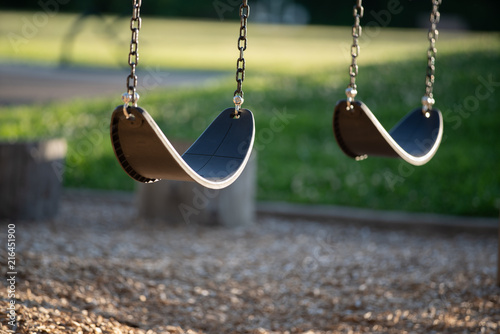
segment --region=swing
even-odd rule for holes
[[[431,26],[428,35],[430,46],[427,52],[428,58],[428,63],[426,75],[426,93],[422,100],[423,106],[415,109],[407,115],[388,132],[384,128],[366,105],[362,102],[355,99],[357,88],[355,81],[358,71],[358,66],[356,62],[360,48],[358,42],[362,29],[360,25],[360,20],[363,16],[362,0],[357,0],[353,13],[355,20],[352,31],[353,41],[351,48],[352,62],[349,69],[350,77],[350,83],[346,91],[347,99],[337,102],[333,117],[333,129],[336,140],[339,146],[346,155],[357,160],[363,160],[370,155],[404,159],[409,163],[417,166],[425,164],[434,156],[441,142],[443,131],[443,119],[440,111],[433,107],[434,103],[433,94],[436,49],[435,44],[438,34],[437,25],[440,15],[438,10],[442,0],[432,0],[433,8],[430,16]]]
[[[182,156],[177,152],[150,115],[143,109],[137,106],[138,95],[136,90],[137,78],[135,71],[139,59],[138,46],[138,34],[141,27],[140,9],[142,0],[133,0],[133,13],[130,25],[132,36],[128,61],[132,71],[127,78],[127,92],[122,97],[124,104],[116,108],[112,115],[110,128],[111,140],[115,155],[121,166],[130,177],[139,182],[150,183],[163,179],[189,181],[194,181],[208,188],[221,189],[233,183],[242,172],[250,157],[255,137],[255,128],[253,115],[251,110],[240,108],[244,101],[242,87],[245,76],[245,65],[244,52],[247,46],[247,20],[250,8],[246,0],[242,0],[239,13],[241,21],[238,43],[239,54],[236,73],[237,88],[233,96],[234,107],[224,109]]]

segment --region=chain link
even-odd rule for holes
[[[437,23],[438,23],[440,19],[439,6],[442,2],[442,0],[432,0],[433,7],[430,16],[430,20],[431,26],[428,33],[429,47],[427,53],[427,65],[425,85],[425,94],[422,100],[423,108],[423,112],[426,117],[430,117],[429,109],[432,109],[433,105],[435,101],[433,97],[433,89],[435,77],[435,62],[437,51],[435,44],[438,37]]]
[[[127,92],[121,96],[124,103],[123,110],[126,117],[129,119],[130,115],[127,111],[127,108],[130,103],[136,106],[139,98],[137,91],[137,85],[138,79],[136,73],[136,67],[139,61],[139,32],[141,28],[142,22],[140,15],[140,9],[142,4],[142,0],[133,0],[133,13],[130,21],[131,39],[130,48],[128,58],[128,63],[131,69],[131,73],[127,76],[126,84]]]
[[[361,36],[362,32],[362,28],[360,24],[360,20],[364,14],[364,8],[362,5],[362,0],[357,0],[356,4],[353,8],[354,25],[352,27],[352,32],[353,42],[351,46],[351,53],[352,61],[349,67],[350,82],[346,90],[347,100],[347,109],[351,109],[353,108],[351,104],[354,100],[357,93],[357,86],[355,81],[358,74],[357,56],[359,56],[360,48],[358,40]]]
[[[236,63],[236,77],[237,87],[234,93],[233,101],[235,104],[235,113],[237,114],[244,100],[244,93],[242,89],[242,85],[245,77],[246,62],[244,56],[244,52],[247,47],[247,21],[250,14],[250,7],[248,4],[248,0],[243,0],[239,10],[240,20],[240,26],[239,35],[237,43],[237,47],[239,51],[239,57]]]

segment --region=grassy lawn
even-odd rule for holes
[[[250,25],[245,86],[245,106],[254,112],[257,125],[255,149],[258,153],[258,199],[263,200],[332,204],[385,209],[466,215],[497,216],[500,205],[500,143],[497,135],[500,124],[500,39],[498,33],[457,33],[442,31],[439,41],[435,91],[436,105],[444,114],[445,136],[439,151],[431,162],[422,167],[414,167],[400,160],[373,158],[358,162],[345,157],[335,143],[331,126],[332,112],[336,101],[345,97],[343,92],[347,84],[350,46],[350,27],[306,27]],[[2,108],[0,112],[0,140],[60,136],[67,138],[69,145],[64,184],[71,187],[132,190],[135,183],[123,173],[115,160],[108,138],[110,113],[120,102],[116,96],[105,99]],[[376,114],[388,129],[408,112],[419,105],[424,86],[427,42],[425,30],[368,30],[364,37],[359,61],[358,95]],[[153,66],[161,68],[219,70],[233,72],[236,65],[238,25],[234,22],[163,20],[146,18],[143,22],[141,33],[141,66]],[[208,86],[143,92],[140,104],[154,116],[169,138],[194,140],[220,111],[228,106],[236,84],[232,80],[219,81]],[[58,63],[62,39],[75,21],[75,16],[59,14],[53,17],[30,38],[12,42],[13,35],[22,36],[22,23],[32,18],[32,13],[2,13],[0,23],[0,60],[10,61]],[[128,20],[107,17],[104,23],[93,18],[85,23],[75,41],[71,60],[75,63],[102,66],[120,66],[125,65],[129,39]]]

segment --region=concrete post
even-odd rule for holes
[[[150,184],[137,183],[137,202],[139,217],[149,219],[160,219],[173,224],[185,223],[190,224],[233,226],[249,225],[254,223],[255,219],[256,172],[257,166],[256,155],[254,151],[245,169],[238,179],[229,187],[219,190],[207,189],[193,182],[175,181],[168,181],[164,180]]]

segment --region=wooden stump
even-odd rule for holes
[[[28,142],[16,142],[12,143],[0,142],[0,219],[19,220],[38,220],[51,218],[56,215],[62,186],[64,159],[66,152],[66,142],[62,139]]]
[[[219,190],[207,189],[193,182],[175,181],[161,181],[150,184],[137,183],[137,201],[139,217],[148,219],[159,219],[168,223],[177,224],[181,223],[191,224],[233,226],[237,226],[253,224],[255,220],[256,169],[256,156],[254,152],[240,177],[229,187]],[[180,151],[179,144],[175,143],[176,148]]]

